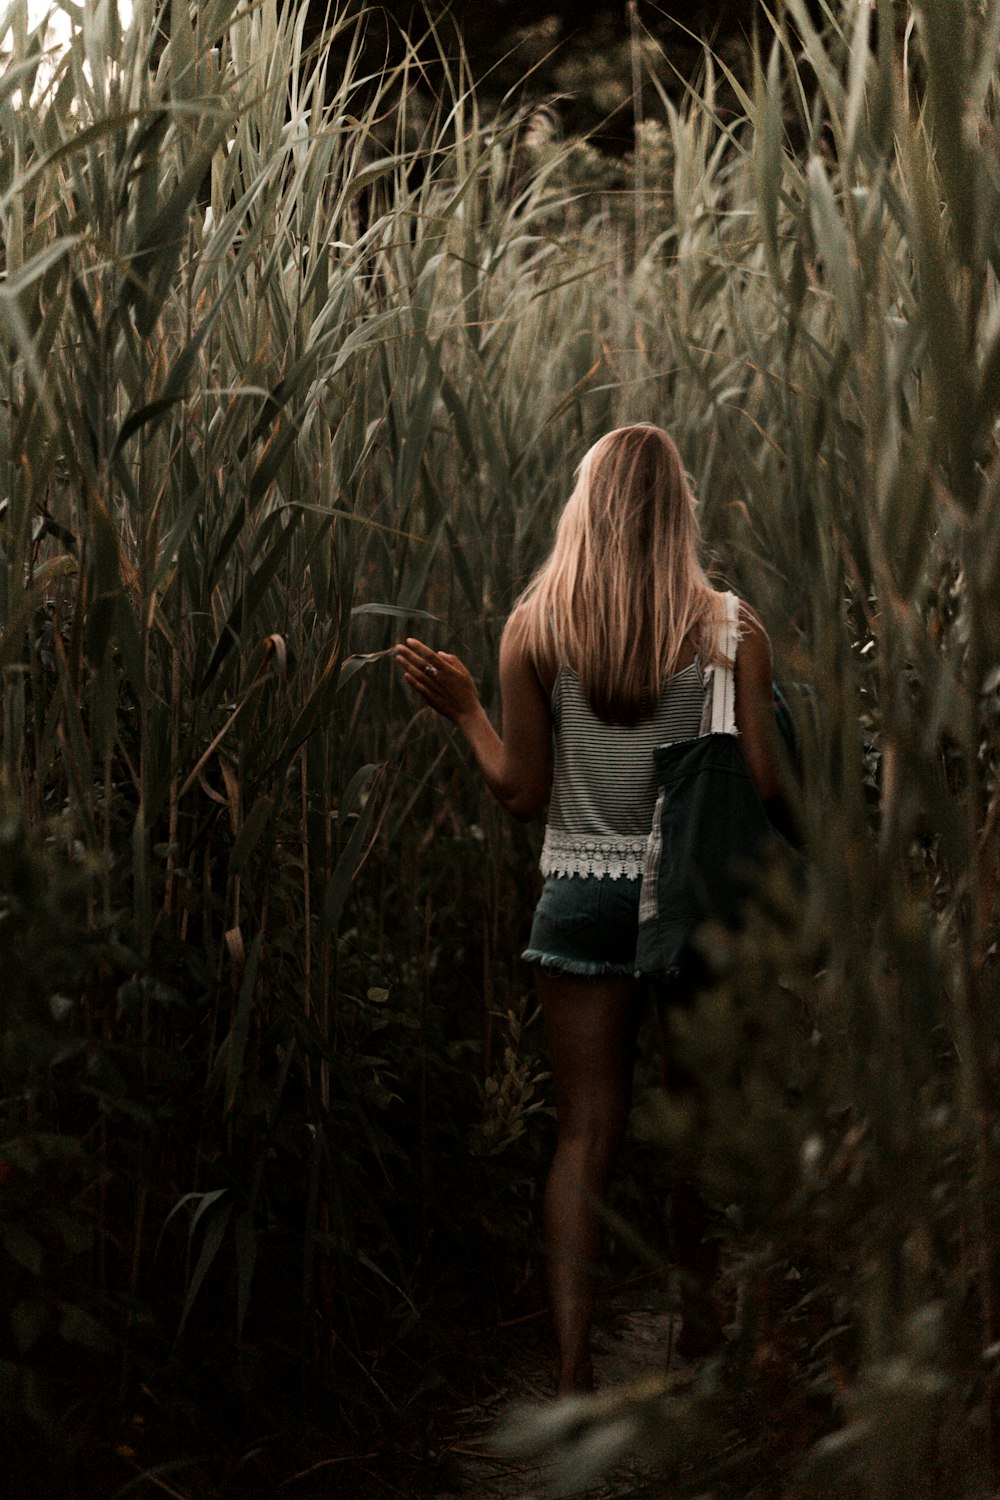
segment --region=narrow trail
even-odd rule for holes
[[[503,1379],[472,1405],[451,1412],[453,1426],[440,1448],[449,1486],[434,1494],[435,1500],[544,1500],[548,1467],[499,1457],[492,1444],[498,1426],[516,1408],[540,1405],[551,1400],[551,1349],[544,1320],[525,1321],[523,1329],[507,1329],[508,1359]],[[595,1381],[599,1390],[665,1371],[680,1385],[688,1383],[697,1367],[679,1358],[672,1345],[680,1324],[670,1305],[671,1298],[661,1278],[645,1277],[606,1294],[599,1301],[593,1342]],[[635,1461],[610,1471],[603,1483],[580,1493],[583,1500],[663,1500],[663,1481],[652,1466]]]

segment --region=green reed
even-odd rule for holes
[[[535,1077],[493,1037],[528,989],[516,965],[532,839],[499,818],[439,725],[406,701],[385,656],[395,636],[416,630],[465,654],[493,702],[498,637],[510,602],[538,559],[584,447],[614,422],[651,417],[674,431],[693,476],[718,569],[764,612],[782,680],[812,689],[795,700],[803,748],[800,808],[813,874],[807,902],[779,889],[735,949],[717,939],[722,976],[688,1037],[715,1105],[705,1165],[719,1196],[746,1204],[762,1287],[782,1255],[815,1268],[823,1317],[799,1352],[827,1405],[816,1474],[849,1460],[873,1494],[913,1492],[947,1459],[963,1484],[986,1470],[996,1438],[997,1251],[995,970],[998,363],[995,72],[1000,6],[832,6],[817,30],[799,2],[760,8],[752,77],[712,62],[679,99],[664,64],[619,186],[590,149],[558,139],[547,116],[484,118],[473,81],[441,42],[439,97],[430,99],[418,48],[378,77],[361,74],[363,16],[338,11],[319,40],[304,41],[305,8],[220,1],[200,7],[136,5],[129,27],[90,4],[68,50],[46,68],[21,5],[7,15],[0,103],[1,765],[30,825],[96,869],[83,930],[92,952],[66,1023],[93,1053],[28,1071],[5,1122],[8,1155],[38,1129],[86,1138],[87,1315],[110,1336],[127,1387],[144,1300],[171,1336],[295,1341],[313,1372],[363,1368],[364,1401],[390,1412],[403,1400],[379,1373],[385,1349],[413,1325],[419,1257],[433,1239],[454,1154],[479,1127],[475,1079]],[[45,1262],[11,1249],[26,1307]],[[800,1399],[806,1379],[783,1367],[784,1388]],[[764,1332],[741,1345],[752,1373]],[[949,1425],[959,1456],[934,1448]]]

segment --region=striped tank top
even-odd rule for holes
[[[695,736],[701,731],[705,698],[705,678],[697,660],[668,680],[654,714],[636,725],[606,724],[592,710],[583,693],[576,673],[566,665],[560,668],[553,688],[551,705],[554,734],[553,785],[540,864],[542,875],[640,878],[657,795],[653,753],[655,746]]]

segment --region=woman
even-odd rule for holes
[[[703,670],[716,662],[721,601],[700,564],[693,496],[673,440],[655,425],[641,424],[612,430],[587,451],[558,525],[553,552],[519,600],[505,628],[500,648],[501,735],[489,723],[470,674],[456,657],[411,639],[397,649],[406,682],[464,734],[492,793],[515,816],[528,820],[549,806],[541,866],[545,879],[525,956],[533,965],[545,1019],[556,1098],[557,1146],[543,1202],[549,1293],[558,1347],[557,1394],[592,1388],[590,1333],[602,1224],[598,1208],[628,1119],[641,988],[634,965],[640,875],[656,797],[653,746],[699,734],[704,696]],[[781,790],[774,752],[770,647],[760,621],[743,604],[736,679],[736,721],[748,767],[765,805]]]

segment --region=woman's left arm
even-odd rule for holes
[[[741,631],[735,669],[735,719],[744,758],[761,799],[767,806],[782,797],[782,779],[775,746],[775,725],[770,641],[759,618],[746,604],[741,602]]]
[[[500,678],[502,709],[502,734],[497,733],[482,706],[474,680],[462,662],[450,653],[436,651],[412,637],[396,649],[405,680],[438,712],[452,721],[467,740],[492,794],[513,815],[526,822],[541,812],[548,801],[552,771],[550,702],[524,644],[516,613],[506,624],[500,647]]]
[[[770,641],[759,618],[745,603],[741,603],[741,623],[743,630],[738,647],[735,672],[735,719],[745,761],[771,823],[790,843],[797,845],[800,841],[797,823],[785,793],[781,769],[776,750],[777,727],[775,718]]]

